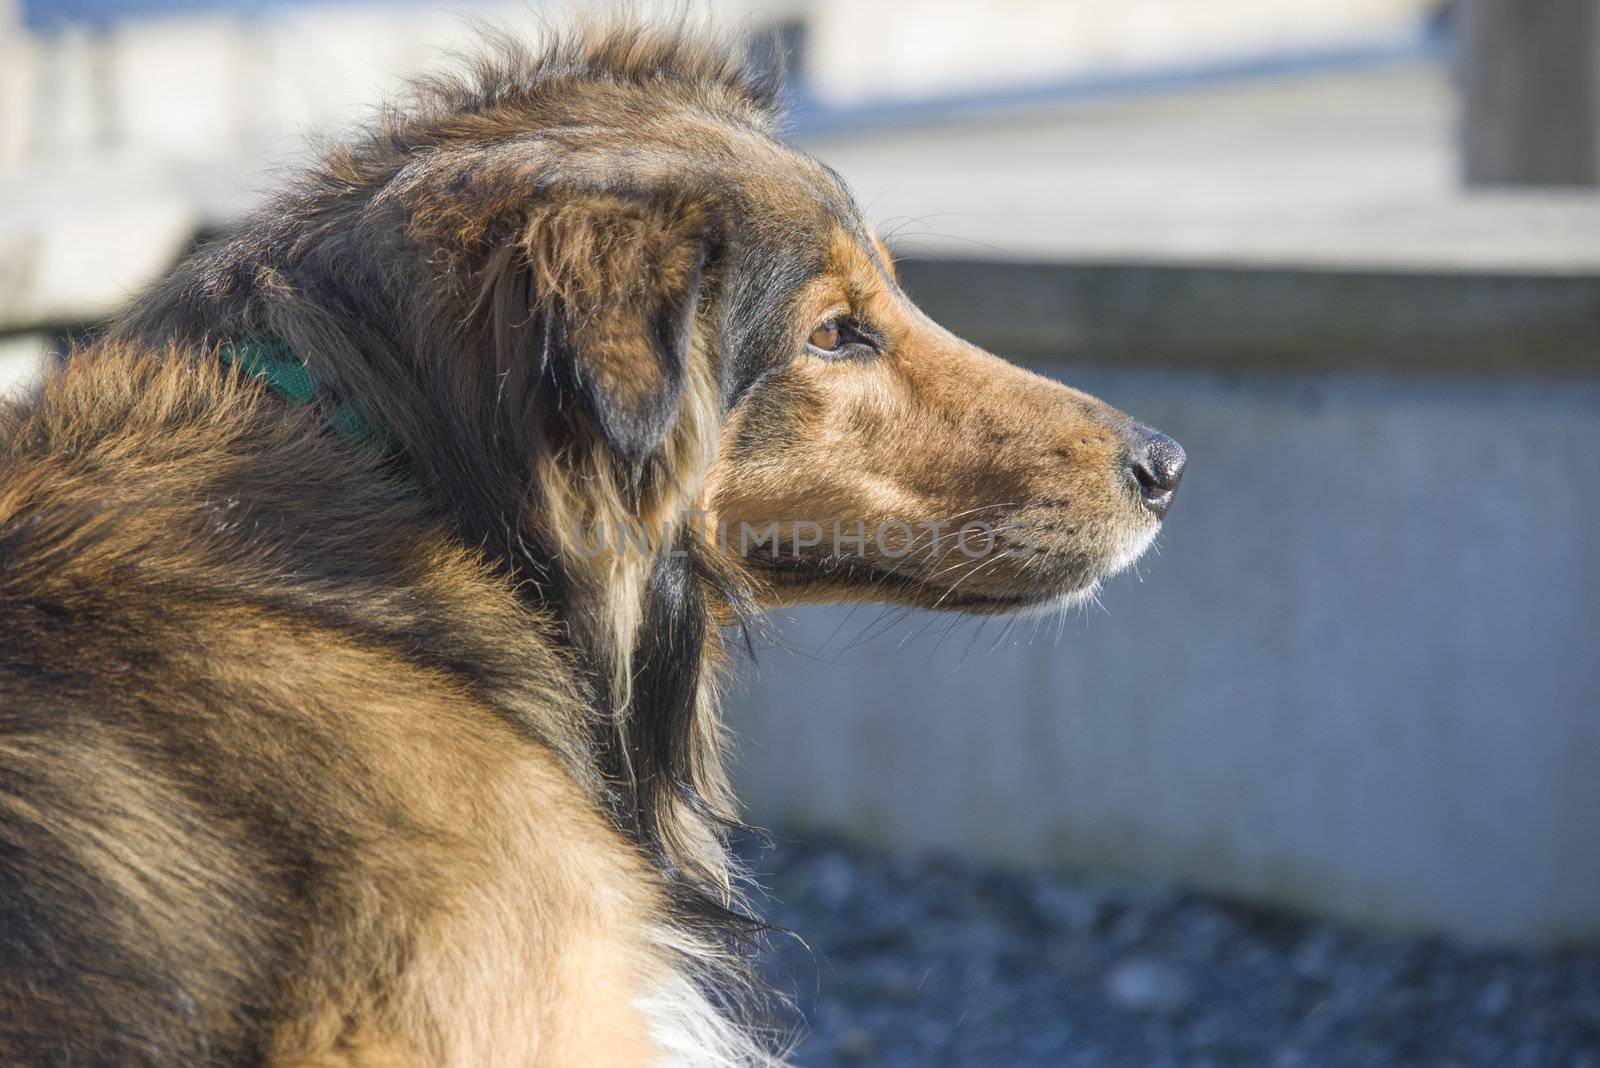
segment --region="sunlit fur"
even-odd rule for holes
[[[778,139],[777,91],[716,43],[672,29],[620,26],[564,35],[537,52],[502,41],[464,75],[436,78],[162,281],[31,395],[0,409],[0,1062],[45,1065],[763,1065],[781,1060],[783,1044],[749,960],[761,927],[744,906],[726,837],[738,820],[724,770],[716,679],[750,614],[773,605],[874,599],[989,613],[1080,598],[1149,543],[1156,526],[1127,477],[1126,418],[1092,398],[1012,367],[943,332],[913,307],[839,176]],[[750,559],[714,539],[719,523],[953,521],[969,515],[1030,524],[1037,552],[968,562],[936,536],[896,560],[812,552]],[[319,382],[319,401],[298,408],[222,359],[221,345],[281,345]],[[870,323],[875,348],[843,361],[805,346],[830,314]],[[340,406],[355,407],[379,433],[374,445],[335,432]]]
[[[885,600],[938,609],[996,614],[1078,603],[1105,578],[1128,567],[1159,529],[1128,474],[1130,420],[1095,398],[1007,363],[950,334],[917,309],[896,284],[886,253],[846,220],[826,234],[827,266],[800,292],[791,309],[793,336],[802,337],[823,317],[842,314],[872,324],[876,350],[868,357],[838,359],[805,350],[767,374],[758,390],[730,414],[708,490],[709,509],[737,549],[736,532],[778,526],[784,553],[744,552],[742,561],[760,575],[763,604]],[[834,530],[881,532],[899,522],[915,536],[885,545],[874,536],[845,555],[832,551]],[[961,550],[961,528],[982,523],[995,532],[995,551],[969,555]],[[822,545],[792,549],[801,523],[816,524],[829,534]]]

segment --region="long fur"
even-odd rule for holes
[[[586,666],[592,699],[602,711],[593,744],[611,810],[678,880],[683,902],[723,924],[736,908],[721,829],[737,823],[723,774],[709,667],[721,661],[718,621],[735,624],[745,595],[740,579],[690,540],[678,540],[686,556],[606,554],[588,575],[573,572],[584,560],[563,543],[571,531],[641,529],[652,536],[681,526],[714,443],[720,398],[716,382],[692,382],[679,432],[658,451],[627,463],[597,442],[566,371],[551,365],[552,306],[570,293],[579,301],[616,299],[598,272],[631,273],[607,257],[607,242],[635,257],[634,233],[607,234],[583,224],[583,205],[560,199],[528,220],[530,184],[560,182],[557,166],[542,175],[519,153],[506,153],[503,171],[456,151],[546,134],[612,105],[611,89],[632,87],[763,133],[776,123],[777,89],[718,40],[680,31],[622,26],[556,37],[536,51],[503,37],[467,74],[422,80],[408,105],[388,110],[372,134],[336,152],[217,247],[175,273],[117,324],[113,337],[195,347],[265,332],[285,339],[337,396],[357,398],[398,438],[398,451],[467,543],[481,548],[529,598],[557,610]],[[708,225],[685,206],[644,204],[641,216],[661,215],[686,232]],[[394,243],[405,234],[437,243],[430,263]],[[572,240],[551,232],[571,221]]]
[[[366,136],[334,152],[215,246],[202,251],[135,304],[98,346],[71,358],[94,383],[49,389],[58,402],[115,406],[97,391],[127,396],[121,427],[106,430],[104,412],[82,413],[83,426],[146,444],[193,435],[180,416],[206,404],[248,409],[248,433],[222,450],[259,466],[246,490],[292,516],[298,503],[272,497],[271,474],[300,479],[314,456],[344,477],[337,491],[351,537],[441,523],[463,555],[491,571],[561,650],[516,663],[509,650],[452,649],[475,638],[446,630],[481,610],[456,604],[430,629],[427,605],[383,585],[452,549],[398,539],[393,552],[321,544],[321,532],[271,558],[259,581],[280,586],[282,598],[336,615],[365,599],[389,612],[402,603],[411,622],[389,640],[420,649],[444,671],[461,671],[552,753],[659,872],[671,906],[655,942],[680,963],[640,1002],[682,1065],[768,1063],[746,1020],[760,991],[742,944],[763,929],[742,903],[725,838],[739,824],[724,775],[714,676],[723,663],[722,628],[740,624],[746,581],[707,550],[686,521],[713,453],[726,394],[724,375],[698,321],[707,255],[719,240],[716,206],[693,190],[646,188],[629,175],[568,175],[564,159],[597,121],[626,130],[657,115],[689,114],[764,139],[775,124],[776,91],[715,41],[669,29],[622,26],[558,38],[536,51],[503,40],[465,75],[426,80]],[[348,458],[310,412],[282,413],[247,380],[221,373],[217,345],[262,337],[287,345],[321,385],[324,406],[353,403],[390,437],[386,453]],[[651,536],[650,551],[575,552],[574,531],[631,529]],[[20,409],[0,426],[6,439],[24,442],[40,433],[38,421],[75,418],[49,408]],[[565,671],[577,703],[522,692],[525,671]],[[45,552],[35,530],[15,526],[0,533],[7,559]],[[60,528],[55,554],[92,536],[94,507],[85,501],[77,529]],[[318,580],[315,559],[359,560],[369,587],[341,572]],[[225,488],[242,476],[231,466],[201,480]],[[139,472],[161,466],[159,449],[136,459]],[[338,511],[331,502],[305,513],[323,524]],[[393,489],[411,480],[422,489],[415,501]],[[22,516],[24,486],[5,487]],[[654,355],[630,351],[635,332]],[[162,506],[141,492],[157,525]],[[504,642],[507,625],[482,632]]]

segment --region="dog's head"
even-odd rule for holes
[[[720,49],[679,33],[623,28],[568,36],[534,54],[511,47],[470,74],[424,86],[415,107],[394,111],[372,135],[330,153],[300,184],[174,273],[117,325],[119,335],[202,351],[206,343],[268,333],[305,362],[333,412],[355,408],[394,448],[362,457],[392,487],[505,578],[569,652],[590,718],[571,724],[527,720],[694,902],[713,914],[731,891],[717,820],[731,820],[707,667],[718,659],[720,630],[744,605],[877,600],[994,613],[1075,598],[1135,558],[1152,540],[1184,468],[1181,448],[1089,396],[1012,366],[947,333],[916,308],[897,284],[891,259],[838,175],[777,137],[775,89]]]
[[[889,254],[868,228],[841,183],[812,163],[794,167],[812,181],[791,180],[777,196],[811,208],[800,230],[775,235],[763,251],[770,261],[802,266],[789,286],[767,294],[758,316],[767,345],[746,347],[735,356],[739,391],[725,423],[706,495],[721,545],[767,576],[771,599],[777,602],[889,600],[931,607],[995,613],[1073,599],[1132,562],[1151,543],[1183,472],[1183,449],[1088,395],[1014,366],[948,333],[919,310],[898,286]]]
[[[765,604],[875,600],[988,612],[1052,603],[1081,594],[1135,559],[1154,537],[1184,468],[1182,448],[1090,396],[1010,365],[941,329],[898,286],[891,257],[834,171],[775,137],[771,88],[675,37],[596,40],[534,73],[501,72],[500,88],[435,103],[434,136],[450,136],[388,182],[384,198],[402,207],[408,239],[439,274],[424,289],[470,307],[465,323],[493,364],[468,369],[495,420],[497,440],[542,458],[542,536],[575,571],[609,566],[639,545],[622,527],[636,518],[654,538],[697,512],[702,537],[749,570]]]

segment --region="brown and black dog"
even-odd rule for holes
[[[1133,560],[1153,538],[1182,469],[1182,450],[1091,397],[1010,366],[939,329],[897,287],[891,261],[835,173],[777,139],[774,88],[717,49],[670,30],[632,28],[573,34],[534,54],[504,46],[469,75],[426,84],[367,137],[332,153],[233,233],[191,258],[25,399],[0,408],[0,1063],[34,1065],[754,1065],[779,1059],[744,1018],[746,915],[724,842],[736,816],[724,778],[714,684],[725,642],[752,612],[799,602],[877,600],[994,613],[1072,601]]]

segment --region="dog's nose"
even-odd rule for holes
[[[1134,426],[1129,433],[1129,453],[1128,468],[1139,489],[1144,506],[1159,519],[1166,515],[1182,476],[1186,462],[1186,452],[1174,438],[1142,426]]]

